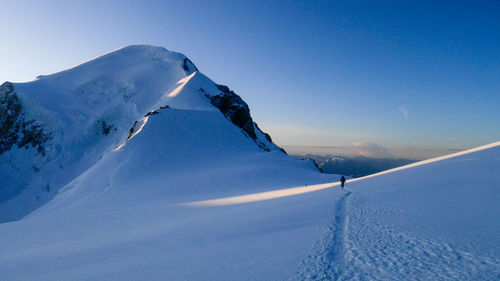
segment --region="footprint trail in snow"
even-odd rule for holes
[[[356,195],[352,196],[352,192],[348,192],[338,200],[331,212],[327,231],[320,240],[314,246],[311,254],[303,262],[294,280],[496,280],[500,275],[500,259],[487,253],[477,252],[472,245],[457,245],[451,242],[439,241],[418,234],[405,231],[394,225],[390,225],[381,218],[399,210],[368,208],[366,199]]]
[[[330,224],[328,227],[327,232],[321,240],[317,242],[314,247],[313,254],[309,255],[307,260],[302,263],[303,268],[297,275],[296,280],[337,280],[344,275],[344,269],[346,265],[346,234],[348,229],[349,217],[348,207],[349,203],[350,191],[340,198],[331,212],[330,217]]]

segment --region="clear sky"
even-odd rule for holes
[[[306,152],[425,158],[500,140],[500,1],[179,1],[17,1],[2,1],[0,21],[0,81],[28,81],[41,74],[48,74],[65,69],[125,45],[143,43],[161,46],[186,54],[202,72],[218,83],[227,84],[249,104],[254,118],[264,130],[269,132],[276,142],[291,152]]]

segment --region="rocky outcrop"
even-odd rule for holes
[[[113,124],[107,124],[105,120],[102,120],[102,134],[105,136],[109,135],[109,134],[113,128],[116,132],[116,128],[114,128]]]
[[[35,120],[25,120],[23,108],[18,96],[15,91],[11,82],[6,82],[0,86],[0,154],[10,150],[15,144],[20,148],[27,148],[31,147],[36,148],[37,152],[43,155],[45,154],[45,144],[51,135],[43,129],[43,125]]]
[[[0,150],[0,154],[6,151],[10,150],[13,144],[17,143],[18,140],[19,124],[18,120],[20,115],[21,115],[22,107],[17,96],[13,90],[13,85],[7,82],[0,86]]]
[[[278,149],[286,154],[286,152],[281,148],[273,144],[271,137],[266,133],[263,132],[252,119],[249,108],[245,101],[238,95],[228,88],[227,86],[218,84],[217,89],[221,92],[216,95],[208,95],[202,87],[200,90],[206,97],[210,99],[212,105],[218,108],[224,116],[228,119],[235,125],[242,129],[247,136],[253,139],[256,144],[265,151],[270,151],[273,149]]]
[[[210,99],[211,103],[219,109],[224,115],[227,118],[234,124],[239,127],[250,137],[255,140],[257,137],[254,129],[253,122],[248,105],[243,101],[243,99],[232,91],[225,85],[217,85],[217,88],[222,92],[218,95],[213,96],[205,95]]]

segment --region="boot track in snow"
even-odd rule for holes
[[[349,190],[347,193],[340,198],[331,212],[330,218],[330,224],[328,227],[327,233],[324,238],[319,241],[314,247],[317,251],[318,254],[314,255],[309,255],[308,260],[303,262],[304,269],[298,272],[297,280],[337,280],[343,275],[344,269],[346,266],[346,240],[349,218],[348,206],[351,193]]]

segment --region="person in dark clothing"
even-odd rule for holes
[[[340,179],[341,186],[343,189],[346,181],[346,179],[343,175]]]

